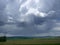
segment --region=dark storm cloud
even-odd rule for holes
[[[26,26],[26,22],[17,22],[17,25],[15,26],[21,27],[25,27]]]
[[[34,20],[34,23],[37,25],[41,25],[47,20],[45,19],[40,17],[36,17]]]
[[[46,23],[46,18],[38,17],[40,16],[35,16],[35,14],[30,14],[27,16],[25,16],[25,20],[22,22],[17,22],[18,25],[16,26],[23,26],[21,27],[27,26],[31,26],[38,25],[42,25],[45,21]],[[27,22],[27,20],[28,20],[28,21]]]
[[[2,26],[6,24],[2,21],[0,21],[0,26]]]

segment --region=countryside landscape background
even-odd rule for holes
[[[0,0],[0,45],[13,45],[28,44],[36,44],[36,45],[38,44],[41,45],[39,44],[44,45],[50,45],[48,44],[53,45],[60,45],[60,0]]]

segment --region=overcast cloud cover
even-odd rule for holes
[[[7,36],[60,36],[60,0],[0,0],[0,34],[1,36],[4,32]]]

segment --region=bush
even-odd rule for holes
[[[2,36],[4,37],[0,37],[0,42],[6,42],[6,36]]]

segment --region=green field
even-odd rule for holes
[[[25,44],[31,45],[35,44],[36,45],[60,45],[60,38],[56,37],[58,38],[10,38],[6,40],[8,41],[4,42],[0,42],[0,45],[27,45]]]

